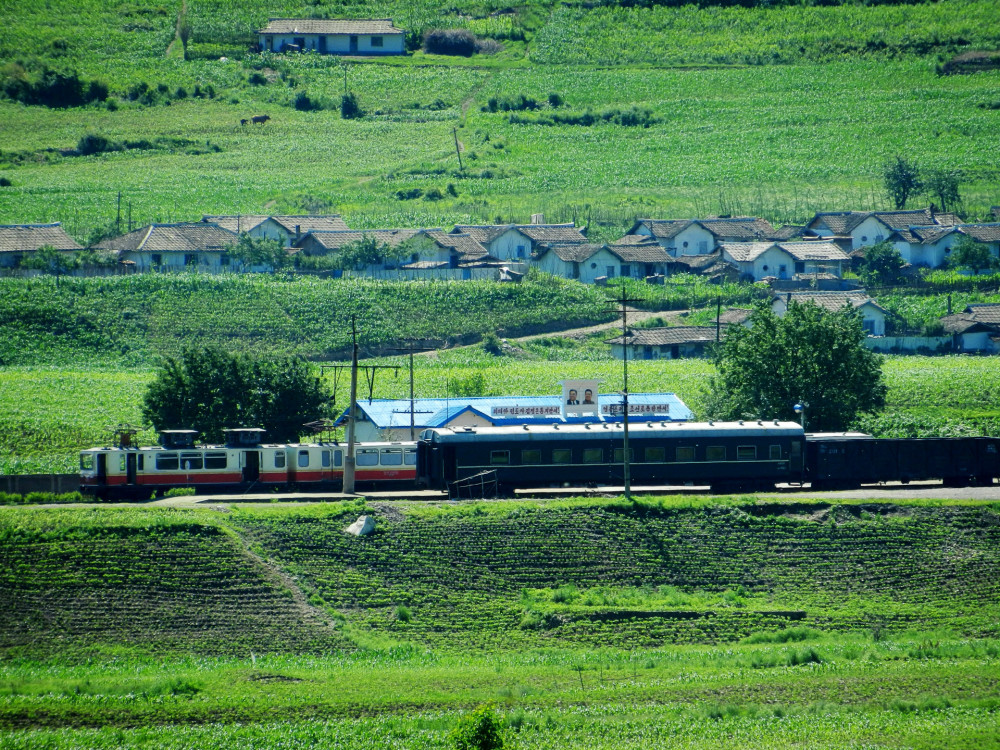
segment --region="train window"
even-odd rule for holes
[[[378,465],[379,457],[379,452],[377,448],[369,448],[365,449],[358,449],[356,456],[356,466],[374,466]]]
[[[181,466],[184,470],[197,470],[203,468],[203,455],[199,452],[185,452],[180,454]]]
[[[665,449],[664,447],[648,447],[644,449],[644,458],[646,462],[665,462],[666,458]]]
[[[402,465],[402,449],[384,449],[381,454],[381,464],[388,466],[398,466]]]
[[[93,470],[94,466],[94,455],[89,453],[81,454],[80,459],[80,466],[81,470],[85,471],[89,471]]]
[[[509,451],[503,450],[496,450],[490,452],[490,465],[510,465],[510,455]]]
[[[228,460],[228,454],[224,451],[220,451],[216,452],[206,452],[204,459],[204,467],[207,469],[223,469],[227,468]]]
[[[157,454],[155,464],[156,470],[174,470],[178,469],[178,457],[176,453],[165,453],[161,454]]]
[[[792,457],[798,457],[801,455],[801,451],[802,445],[801,441],[795,440],[791,442],[791,453]]]
[[[622,463],[624,460],[624,448],[616,448],[612,451],[614,456],[613,461],[616,463]],[[634,461],[634,451],[631,447],[629,450],[629,460],[630,462]]]
[[[680,462],[691,462],[695,460],[695,450],[693,446],[682,446],[675,449],[675,461]]]
[[[603,463],[603,449],[599,448],[584,448],[582,456],[583,463]]]
[[[417,454],[416,449],[407,449],[404,453],[404,461],[405,465],[411,466],[415,466],[417,462]]]
[[[757,454],[756,446],[752,445],[747,446],[737,446],[737,460],[756,460]]]
[[[538,449],[526,449],[521,451],[521,465],[536,465],[541,463],[541,451]]]
[[[298,467],[303,468],[307,468],[310,462],[309,451],[307,450],[299,450],[298,453]]]
[[[119,471],[124,472],[126,468],[126,457],[124,453],[119,455]]]
[[[340,449],[334,452],[334,465],[337,467],[341,467],[343,464],[343,453]]]
[[[284,451],[275,451],[274,456],[274,464],[275,468],[284,468],[286,465],[286,457]]]
[[[782,456],[782,452],[781,445],[776,444],[769,446],[769,458],[772,460],[781,460]]]
[[[140,453],[137,458],[137,467],[138,471],[144,471],[144,455]]]
[[[552,454],[552,464],[572,464],[572,453],[571,449],[553,449]]]
[[[706,446],[706,461],[726,461],[726,450],[725,446]]]
[[[327,468],[331,467],[331,452],[328,450],[322,450],[321,453],[321,463],[322,467]]]

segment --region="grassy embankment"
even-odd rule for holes
[[[3,663],[0,667],[0,720],[6,746],[220,746],[249,740],[266,749],[297,738],[346,746],[442,747],[457,710],[496,700],[517,747],[644,747],[684,734],[691,747],[777,747],[793,738],[811,748],[870,743],[891,747],[996,746],[998,526],[996,506],[939,503],[787,505],[742,499],[681,498],[628,504],[618,501],[515,502],[445,507],[352,505],[316,508],[243,507],[230,511],[146,509],[0,509]],[[361,512],[374,513],[380,526],[370,539],[348,538],[341,530]]]
[[[59,110],[0,102],[0,170],[14,185],[0,190],[0,219],[7,222],[61,220],[80,238],[113,222],[118,190],[137,223],[198,218],[201,214],[273,211],[340,211],[352,226],[437,226],[459,221],[523,220],[540,209],[551,220],[590,221],[599,236],[619,234],[636,214],[674,216],[749,212],[780,221],[803,220],[817,210],[887,207],[877,176],[882,160],[899,153],[922,164],[961,171],[965,207],[976,217],[1000,201],[993,149],[998,116],[997,72],[938,77],[935,67],[957,51],[1000,46],[1000,15],[995,4],[958,0],[913,5],[753,9],[526,7],[511,15],[488,18],[491,7],[426,3],[377,7],[411,30],[434,24],[467,25],[478,33],[502,38],[508,49],[498,55],[455,59],[416,53],[408,58],[347,65],[348,84],[368,114],[360,120],[341,120],[337,107],[346,69],[338,58],[242,55],[266,16],[302,13],[298,4],[188,3],[193,32],[188,61],[165,55],[177,19],[172,10],[128,3],[20,5],[0,32],[0,60],[37,59],[108,83],[117,108],[93,107]],[[120,142],[148,140],[150,147],[84,157],[58,155],[91,131]],[[650,126],[543,124],[557,115],[577,122],[584,112],[649,112]],[[513,113],[536,124],[512,122],[509,112],[482,111],[491,101],[523,96],[542,102],[541,110]],[[298,111],[290,105],[301,91],[330,110]],[[238,120],[265,111],[274,119],[265,126],[240,128]],[[437,189],[443,200],[401,199],[396,195]],[[142,82],[154,90],[147,104],[128,95]],[[456,126],[466,169],[458,171],[452,132]],[[565,102],[555,109],[546,102],[553,92]]]

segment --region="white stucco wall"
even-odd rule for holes
[[[685,255],[698,255],[712,253],[715,249],[715,237],[706,229],[698,225],[690,225],[669,240],[663,240],[660,244],[673,256]]]
[[[851,231],[852,241],[852,249],[873,245],[886,239],[893,230],[874,217],[868,217]]]
[[[404,38],[402,34],[390,35],[357,34],[357,48],[354,52],[350,48],[350,34],[345,34],[326,35],[326,54],[382,55],[395,54],[404,54]],[[272,35],[259,35],[260,49],[280,51],[287,45],[296,44],[295,39],[302,39],[305,45],[304,49],[319,52],[321,48],[318,34],[276,34]],[[372,42],[373,38],[382,38],[382,47],[373,46]]]

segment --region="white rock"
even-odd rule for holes
[[[346,530],[347,533],[357,536],[363,536],[371,534],[375,529],[375,520],[370,516],[362,515],[352,524]]]

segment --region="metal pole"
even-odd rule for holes
[[[349,416],[347,430],[348,444],[344,470],[343,490],[344,494],[351,495],[355,494],[355,451],[356,431],[358,350],[355,319],[353,315],[351,320],[352,328],[352,336],[353,346],[351,371]]]
[[[409,369],[410,391],[410,440],[415,441],[415,417],[414,413],[415,409],[414,398],[414,354],[411,350],[409,354]]]
[[[464,171],[462,163],[460,150],[459,146],[459,142],[457,136],[457,128],[453,128],[453,136],[454,136],[456,152],[458,159],[460,171]]]
[[[623,345],[623,449],[624,477],[624,492],[626,501],[631,501],[631,488],[629,442],[629,413],[628,390],[628,371],[627,367],[628,355],[628,347]],[[623,283],[622,289],[623,295],[622,310],[623,332],[623,343],[627,336],[627,306],[624,301],[625,297],[625,288]]]

